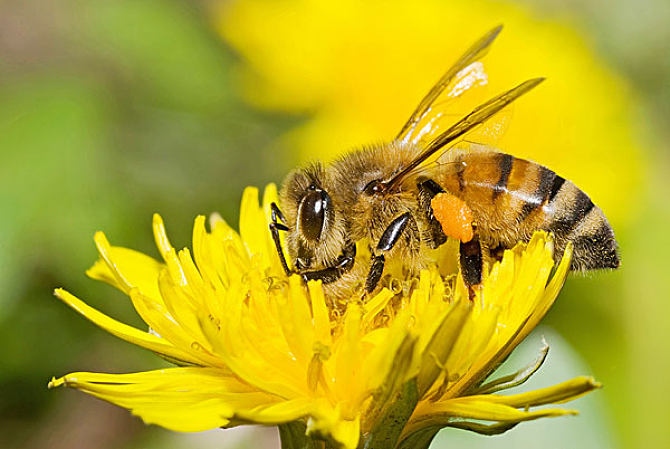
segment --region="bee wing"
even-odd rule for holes
[[[445,149],[431,162],[422,164],[412,171],[413,176],[433,178],[438,174],[443,176],[462,172],[467,168],[469,163],[464,160],[452,160],[449,151],[454,148],[466,150],[483,150],[496,153],[500,153],[500,151],[478,143],[472,143],[463,140],[459,140]],[[480,166],[494,163],[498,165],[498,161],[488,160],[477,160],[477,165]]]
[[[467,167],[467,162],[463,161],[443,161],[437,160],[427,164],[425,164],[413,171],[413,175],[420,176],[424,176],[432,178],[438,173],[443,176],[447,174],[455,174],[464,171]]]
[[[434,139],[430,143],[417,160],[423,161],[429,156],[441,148],[468,133],[474,128],[486,122],[493,116],[515,100],[535,87],[545,79],[543,78],[535,78],[526,81],[515,87],[497,96],[477,107],[466,116]]]
[[[428,142],[435,137],[437,133],[452,123],[455,114],[449,110],[458,103],[456,99],[488,83],[488,78],[483,65],[479,60],[484,56],[503,27],[498,26],[484,35],[463,54],[444,74],[421,101],[395,139],[406,144],[419,145],[423,142]],[[464,111],[458,111],[461,117]]]
[[[545,79],[543,78],[534,78],[523,83],[491,99],[477,107],[470,113],[433,139],[419,155],[409,164],[396,174],[393,178],[386,182],[387,188],[390,188],[410,172],[414,172],[419,166],[442,148],[449,148],[449,145],[457,141],[477,127],[486,122],[493,116],[499,112],[515,100],[535,87]]]

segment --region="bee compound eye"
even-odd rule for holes
[[[324,190],[310,190],[301,200],[298,211],[298,218],[299,232],[305,239],[313,241],[318,241],[322,233],[325,223],[326,214],[330,207],[330,197]]]

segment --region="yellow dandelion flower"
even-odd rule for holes
[[[548,18],[538,18],[527,6],[491,0],[436,1],[432,0],[344,1],[315,0],[240,0],[219,2],[213,16],[222,38],[240,54],[238,73],[247,101],[260,108],[306,115],[303,122],[284,135],[285,148],[299,152],[302,159],[329,159],[360,145],[392,138],[422,97],[444,71],[482,32],[502,23],[506,28],[485,59],[491,97],[530,77],[543,76],[548,80],[515,107],[504,135],[495,144],[507,152],[542,163],[576,183],[598,201],[615,224],[637,216],[643,150],[631,126],[634,104],[629,88],[590,47],[585,33]],[[612,189],[611,177],[617,175],[618,189]],[[457,114],[470,112],[466,107]]]
[[[573,399],[599,386],[589,377],[579,377],[559,385],[522,394],[502,395],[496,392],[521,384],[537,370],[546,355],[546,347],[537,361],[517,373],[494,380],[485,380],[537,324],[553,303],[565,279],[572,254],[569,247],[559,265],[554,268],[551,238],[538,232],[527,245],[518,245],[492,266],[473,301],[456,273],[445,278],[433,267],[393,291],[386,288],[366,300],[352,299],[342,313],[331,306],[318,281],[305,284],[296,276],[285,278],[268,231],[271,202],[278,200],[275,186],[269,185],[259,205],[257,189],[250,188],[243,194],[239,234],[221,219],[213,216],[209,232],[201,215],[194,222],[192,250],[176,251],[170,244],[161,217],[154,216],[153,231],[162,262],[127,248],[111,246],[102,232],[94,237],[101,257],[86,274],[110,284],[126,293],[149,330],[133,328],[101,313],[65,290],[56,289],[56,296],[92,322],[120,338],[150,350],[175,363],[177,367],[128,374],[72,373],[51,381],[49,387],[70,386],[125,408],[147,422],[178,431],[195,431],[246,424],[279,425],[284,447],[294,447],[305,439],[325,439],[328,446],[352,449],[365,442],[368,447],[427,447],[439,427],[451,426],[483,433],[499,433],[522,421],[575,413],[569,410],[533,407]]]

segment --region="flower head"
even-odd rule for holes
[[[239,235],[219,217],[213,217],[208,232],[202,215],[195,220],[192,250],[176,251],[170,244],[161,218],[155,215],[153,229],[162,262],[129,249],[111,246],[101,232],[94,237],[101,257],[86,274],[123,290],[150,329],[140,330],[110,318],[64,290],[58,288],[55,295],[91,321],[116,336],[150,350],[179,366],[129,374],[72,373],[50,382],[51,387],[67,385],[131,410],[145,421],[178,431],[194,431],[252,423],[271,425],[302,422],[308,435],[325,439],[346,448],[355,448],[362,439],[388,439],[415,447],[441,427],[452,426],[484,433],[501,432],[522,421],[574,413],[568,410],[548,408],[533,411],[533,406],[566,401],[598,387],[591,378],[580,377],[550,388],[522,394],[500,395],[495,392],[523,383],[542,363],[547,349],[537,361],[518,373],[484,383],[495,369],[539,322],[556,298],[569,268],[570,248],[554,268],[551,238],[538,232],[527,245],[518,245],[492,266],[473,301],[454,270],[445,264],[423,271],[417,279],[402,279],[368,299],[352,298],[343,311],[332,306],[316,280],[304,285],[299,276],[285,278],[268,231],[270,203],[276,200],[276,187],[269,185],[259,206],[257,189],[247,188],[242,201]],[[445,244],[444,260],[454,257]]]

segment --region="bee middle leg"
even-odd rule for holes
[[[365,288],[367,293],[371,293],[377,286],[382,276],[385,263],[385,258],[384,254],[393,248],[399,239],[405,229],[411,218],[411,214],[406,212],[393,220],[385,230],[382,235],[376,247],[376,251],[373,253],[371,266],[366,279]]]
[[[437,194],[444,193],[444,189],[432,179],[422,179],[417,184],[419,192],[419,208],[425,212],[428,225],[426,232],[426,240],[432,249],[436,248],[446,242],[447,238],[442,229],[440,222],[435,217],[431,205],[431,201]]]

